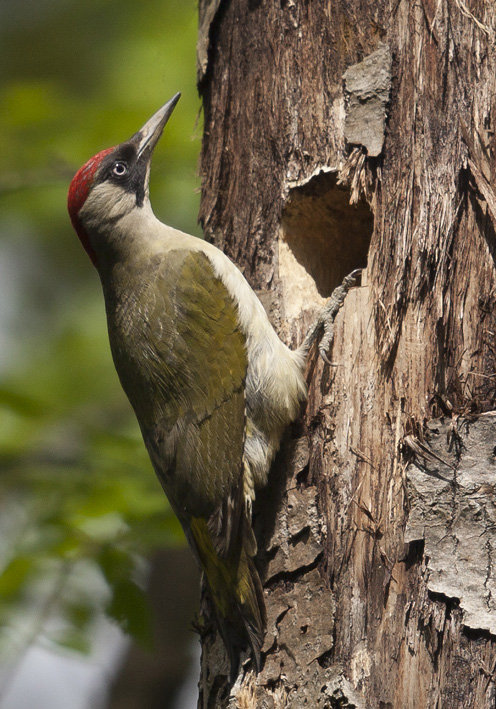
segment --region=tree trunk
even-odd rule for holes
[[[227,683],[227,666],[221,642],[210,633],[204,637],[199,707],[241,707],[482,708],[495,706],[496,636],[495,506],[496,460],[496,231],[496,197],[491,186],[495,167],[496,11],[488,0],[200,0],[199,81],[205,117],[201,170],[203,185],[200,217],[207,237],[223,248],[258,290],[282,339],[295,346],[323,301],[351,269],[365,267],[360,286],[351,290],[337,318],[331,368],[313,354],[308,363],[309,401],[303,416],[292,429],[254,513],[269,617],[261,675],[242,672],[232,690]]]

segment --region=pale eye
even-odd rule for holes
[[[115,176],[120,177],[121,177],[127,174],[128,170],[127,164],[126,163],[121,161],[116,161],[118,162],[115,162],[112,168],[112,172]]]

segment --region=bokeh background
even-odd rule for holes
[[[194,708],[198,670],[197,639],[190,629],[198,590],[198,577],[180,530],[156,481],[142,444],[137,424],[119,385],[110,356],[99,280],[68,221],[66,206],[67,187],[75,171],[97,151],[128,139],[177,90],[183,94],[154,156],[150,196],[158,218],[182,230],[199,235],[197,159],[200,147],[201,115],[195,81],[197,17],[195,0],[85,0],[0,0],[0,708],[5,709],[63,709],[155,707]]]

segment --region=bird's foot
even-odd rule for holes
[[[332,344],[334,337],[334,322],[337,314],[344,301],[349,290],[355,283],[357,278],[361,273],[363,269],[355,269],[343,279],[342,283],[334,289],[313,325],[309,329],[304,342],[301,348],[305,356],[321,331],[322,333],[319,344],[319,354],[326,363],[331,366],[337,366],[329,360],[327,354]]]

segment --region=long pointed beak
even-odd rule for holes
[[[136,134],[129,140],[136,143],[138,152],[138,159],[142,156],[145,151],[151,153],[161,136],[164,128],[174,109],[182,93],[177,93],[154,114]]]

